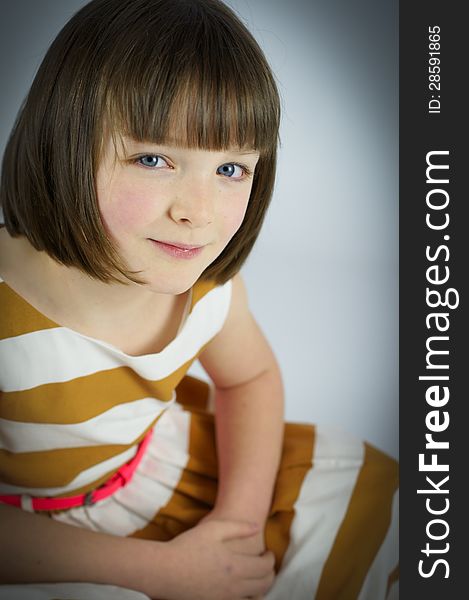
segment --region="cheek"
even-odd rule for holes
[[[237,232],[241,225],[244,219],[248,204],[248,201],[233,202],[231,210],[225,210],[223,215],[223,219],[224,233],[226,238],[230,239]]]
[[[154,200],[145,188],[139,188],[135,186],[119,186],[119,188],[114,188],[111,192],[106,202],[100,203],[101,214],[105,225],[109,233],[116,235],[120,233],[133,231],[147,224],[152,220],[155,206]]]

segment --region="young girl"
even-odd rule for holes
[[[93,0],[75,15],[51,45],[18,118],[4,156],[0,194],[6,227],[0,229],[0,354],[0,509],[1,525],[0,598],[235,600],[248,598],[341,600],[390,598],[397,577],[396,520],[397,468],[395,462],[369,445],[307,425],[283,423],[282,383],[276,359],[250,312],[240,270],[259,232],[273,190],[280,109],[275,82],[259,46],[230,9],[218,0]],[[213,381],[212,387],[185,374],[197,358]]]

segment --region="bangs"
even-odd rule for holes
[[[220,18],[220,5],[213,14],[210,2],[189,2],[187,9],[182,16],[179,0],[165,3],[165,10],[158,9],[153,16],[155,20],[164,18],[167,35],[156,37],[147,34],[152,30],[161,31],[161,26],[146,22],[147,35],[127,31],[117,47],[120,48],[106,77],[105,104],[105,119],[111,130],[140,141],[183,146],[218,151],[229,147],[256,149],[262,156],[271,155],[277,146],[280,111],[276,86],[262,52],[253,38],[239,22],[239,32],[233,26],[233,17],[230,13],[229,24]],[[134,38],[139,44],[132,44]]]

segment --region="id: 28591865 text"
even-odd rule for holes
[[[440,44],[440,26],[429,26],[428,31],[428,88],[431,96],[428,102],[428,112],[431,114],[439,114],[441,109],[441,87]]]

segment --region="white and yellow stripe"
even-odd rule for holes
[[[156,427],[149,445],[130,483],[98,504],[50,514],[51,518],[72,525],[113,534],[166,541],[193,526],[214,506],[217,490],[217,467],[214,418],[209,409],[208,385],[184,374],[208,341],[223,327],[231,297],[231,284],[220,287],[205,283],[194,286],[189,312],[175,339],[159,354],[131,358],[113,347],[58,326],[32,308],[4,284],[0,284],[0,300],[8,307],[0,316],[1,350],[9,362],[1,371],[2,399],[0,406],[0,473],[2,493],[54,496],[83,493],[98,486],[135,454],[136,446],[150,426]],[[339,431],[309,425],[286,423],[283,451],[265,536],[267,547],[275,553],[277,577],[265,600],[380,600],[396,598],[397,555],[398,472],[396,462],[377,450]],[[0,586],[0,599],[45,600],[64,598],[83,600],[113,597],[117,600],[144,600],[143,594],[113,587],[71,583],[30,586]],[[20,313],[17,328],[11,320]],[[23,369],[18,366],[19,357],[23,360]]]
[[[2,281],[0,285],[0,388],[3,392],[0,407],[0,493],[56,496],[87,492],[100,484],[135,454],[137,444],[175,400],[175,388],[204,347],[221,329],[228,313],[231,297],[231,281],[221,287],[209,282],[198,282],[191,291],[185,316],[173,341],[158,353],[140,356],[131,356],[108,344],[58,325],[35,309]]]

